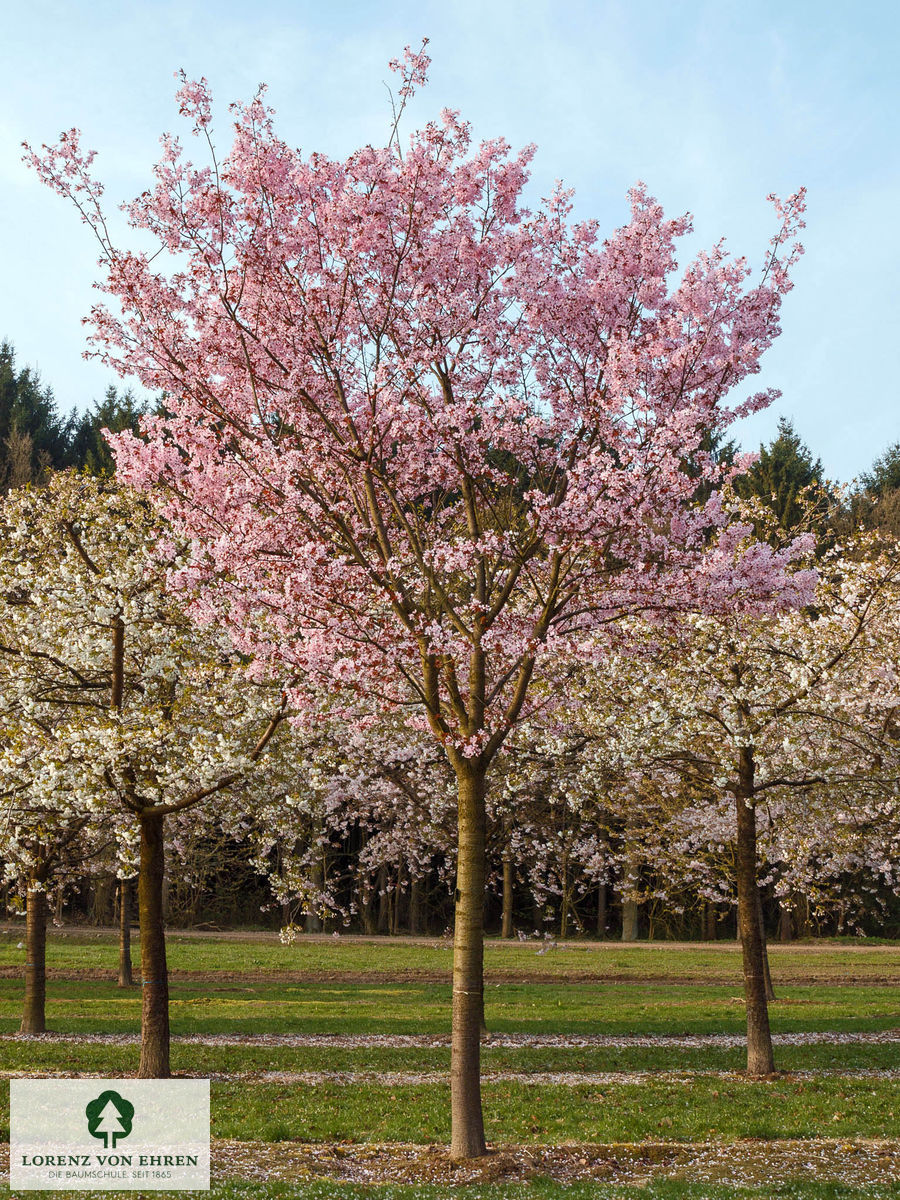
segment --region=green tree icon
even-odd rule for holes
[[[134,1114],[134,1106],[114,1091],[106,1090],[88,1104],[85,1110],[88,1122],[88,1128],[91,1135],[104,1140],[104,1149],[115,1148],[118,1140],[128,1136],[132,1130],[132,1121]]]

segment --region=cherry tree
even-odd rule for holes
[[[656,837],[645,836],[645,853],[655,845],[663,862],[684,858],[689,876],[716,895],[716,870],[736,884],[747,1015],[748,1074],[765,1075],[775,1071],[767,1003],[770,994],[759,888],[760,860],[780,858],[778,830],[805,825],[807,837],[816,830],[825,842],[841,821],[840,791],[895,790],[898,778],[895,737],[891,732],[897,701],[900,602],[897,553],[867,554],[868,546],[858,543],[836,547],[819,561],[819,578],[811,607],[767,615],[741,613],[687,614],[669,640],[653,629],[646,634],[653,653],[618,664],[615,689],[619,730],[634,743],[631,758],[638,785],[651,783],[662,796],[655,815]],[[607,717],[610,692],[589,718]],[[760,846],[759,813],[765,822],[764,845]],[[647,826],[652,824],[646,804],[641,804]]]
[[[43,180],[73,201],[100,242],[106,304],[92,311],[94,353],[117,370],[166,395],[167,414],[143,422],[143,438],[114,438],[119,473],[134,484],[167,489],[166,516],[190,539],[192,558],[171,581],[192,594],[196,613],[229,627],[236,646],[263,668],[303,680],[289,693],[300,714],[332,696],[348,722],[364,719],[372,700],[431,733],[455,772],[458,820],[451,1077],[452,1155],[467,1158],[485,1152],[479,1070],[487,776],[507,738],[529,709],[531,687],[547,660],[601,646],[596,631],[634,610],[768,604],[796,600],[779,554],[724,533],[731,519],[716,490],[723,470],[702,447],[737,416],[766,406],[770,392],[727,406],[726,397],[753,373],[779,329],[779,310],[797,256],[804,195],[776,204],[778,227],[757,277],[720,242],[678,275],[674,243],[691,229],[688,216],[669,220],[641,184],[630,192],[631,219],[604,241],[595,221],[575,222],[570,194],[560,189],[532,212],[522,204],[533,147],[516,154],[499,138],[474,145],[469,125],[450,110],[402,143],[397,121],[429,66],[425,49],[391,65],[400,72],[399,107],[387,146],[362,148],[343,161],[294,150],[278,136],[263,94],[233,108],[234,146],[223,159],[214,148],[208,84],[184,79],[177,101],[209,153],[204,167],[187,162],[178,139],[166,135],[153,184],[126,209],[131,228],[158,244],[146,252],[112,244],[101,191],[76,129],[29,159]],[[693,504],[701,485],[712,498]],[[722,531],[711,551],[709,529]]]
[[[50,813],[50,830],[91,825],[119,837],[123,823],[139,830],[139,908],[141,935],[142,1011],[141,1077],[166,1077],[169,1073],[168,983],[163,916],[166,818],[217,799],[219,810],[227,808],[230,789],[258,778],[255,764],[287,714],[279,690],[250,679],[230,645],[216,629],[197,627],[163,585],[165,570],[178,564],[179,548],[144,495],[105,481],[65,474],[53,476],[47,487],[10,493],[0,509],[0,591],[3,627],[0,643],[0,695],[11,729],[0,754],[0,794],[32,818],[7,821],[0,845],[3,858],[22,852],[17,843],[34,840]],[[50,839],[39,857],[54,853]]]
[[[113,846],[108,832],[97,828],[86,815],[61,805],[32,800],[29,789],[35,778],[32,747],[27,756],[16,763],[7,745],[0,759],[0,773],[4,774],[12,764],[17,768],[15,778],[5,780],[2,794],[3,826],[0,830],[1,877],[25,905],[25,970],[21,1034],[40,1034],[46,1031],[46,943],[50,904],[73,879],[87,877]],[[13,740],[21,730],[21,724],[5,726],[7,739]]]

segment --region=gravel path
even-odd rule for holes
[[[450,1047],[450,1035],[431,1034],[419,1035],[244,1034],[197,1035],[173,1036],[173,1043],[213,1046],[331,1047],[342,1049],[428,1047]],[[497,1048],[543,1047],[586,1048],[590,1047],[629,1048],[739,1048],[746,1045],[745,1036],[728,1034],[686,1035],[545,1035],[521,1033],[491,1035],[486,1043]],[[888,1044],[900,1043],[900,1029],[841,1032],[820,1031],[773,1034],[773,1044],[789,1046],[811,1045]],[[72,1044],[136,1045],[140,1042],[140,1034],[77,1034],[48,1032],[43,1034],[0,1034],[0,1041],[11,1041]]]
[[[222,1082],[271,1083],[317,1087],[332,1085],[374,1085],[393,1088],[429,1085],[449,1085],[448,1071],[421,1072],[337,1071],[292,1071],[260,1069],[234,1072],[208,1071],[196,1077],[187,1072],[175,1072],[177,1078],[201,1078]],[[660,1082],[691,1084],[701,1077],[733,1081],[744,1077],[742,1072],[715,1069],[695,1070],[612,1072],[482,1071],[482,1084],[510,1082],[533,1086],[579,1087],[606,1087],[616,1085],[648,1085]],[[826,1078],[885,1080],[900,1080],[900,1068],[886,1069],[871,1068],[846,1070],[828,1069],[807,1069],[792,1071],[767,1078],[761,1082]],[[108,1078],[109,1072],[66,1071],[57,1069],[28,1070],[0,1071],[0,1078]]]

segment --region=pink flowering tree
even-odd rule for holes
[[[262,93],[233,109],[233,148],[221,159],[212,143],[210,93],[204,81],[183,83],[177,97],[208,157],[203,167],[185,160],[179,140],[167,135],[152,185],[125,209],[131,225],[155,251],[114,246],[103,213],[102,191],[74,129],[30,160],[44,180],[73,201],[101,243],[106,304],[92,310],[93,347],[99,359],[167,396],[167,414],[144,422],[144,438],[114,438],[119,472],[133,484],[167,488],[167,516],[191,538],[193,560],[172,582],[193,592],[198,614],[229,626],[236,645],[263,669],[303,679],[290,701],[311,711],[323,693],[351,721],[374,700],[436,738],[456,776],[458,801],[452,1060],[452,1154],[464,1158],[485,1152],[479,1069],[486,805],[489,769],[529,705],[531,686],[549,660],[603,650],[598,631],[627,612],[794,601],[798,578],[786,579],[783,556],[725,531],[730,519],[715,490],[722,472],[702,447],[736,416],[766,406],[769,393],[726,406],[727,395],[751,375],[774,337],[802,222],[802,192],[776,205],[779,227],[757,277],[719,243],[676,276],[675,241],[691,229],[688,216],[669,221],[641,185],[630,193],[631,219],[604,241],[595,221],[574,222],[569,194],[560,189],[534,212],[522,206],[532,147],[515,155],[501,138],[474,145],[469,126],[450,110],[403,142],[394,125],[386,147],[365,146],[342,161],[293,149],[277,135]],[[422,49],[401,62],[398,118],[430,61]]]

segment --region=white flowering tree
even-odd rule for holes
[[[6,820],[0,843],[0,857],[14,856],[25,829],[32,840],[42,821],[64,828],[71,823],[114,831],[127,824],[139,834],[139,914],[141,934],[142,1026],[140,1077],[166,1077],[169,1073],[168,985],[163,915],[166,819],[175,814],[213,803],[223,813],[235,800],[229,793],[242,783],[242,803],[249,802],[248,782],[258,778],[255,764],[287,714],[279,692],[250,678],[237,656],[215,628],[197,627],[164,588],[166,570],[179,564],[179,549],[146,498],[110,482],[68,474],[54,476],[47,487],[10,493],[0,509],[0,692],[9,723],[0,763],[0,787],[9,812],[27,807],[33,819]]]
[[[855,798],[870,793],[870,815],[857,824],[869,830],[884,806],[895,807],[897,679],[900,674],[900,597],[897,554],[861,541],[834,549],[820,561],[815,604],[805,609],[755,617],[740,613],[687,616],[672,636],[648,629],[646,656],[621,656],[597,691],[598,700],[580,713],[595,728],[614,726],[624,757],[632,763],[625,806],[654,789],[664,800],[650,809],[642,803],[644,854],[656,847],[664,871],[681,855],[685,874],[701,886],[716,887],[715,872],[733,870],[743,955],[748,1034],[748,1074],[767,1074],[775,1070],[767,1006],[767,969],[759,892],[760,862],[788,854],[789,835],[803,829],[823,848],[841,827],[844,847],[858,822],[847,817]]]

